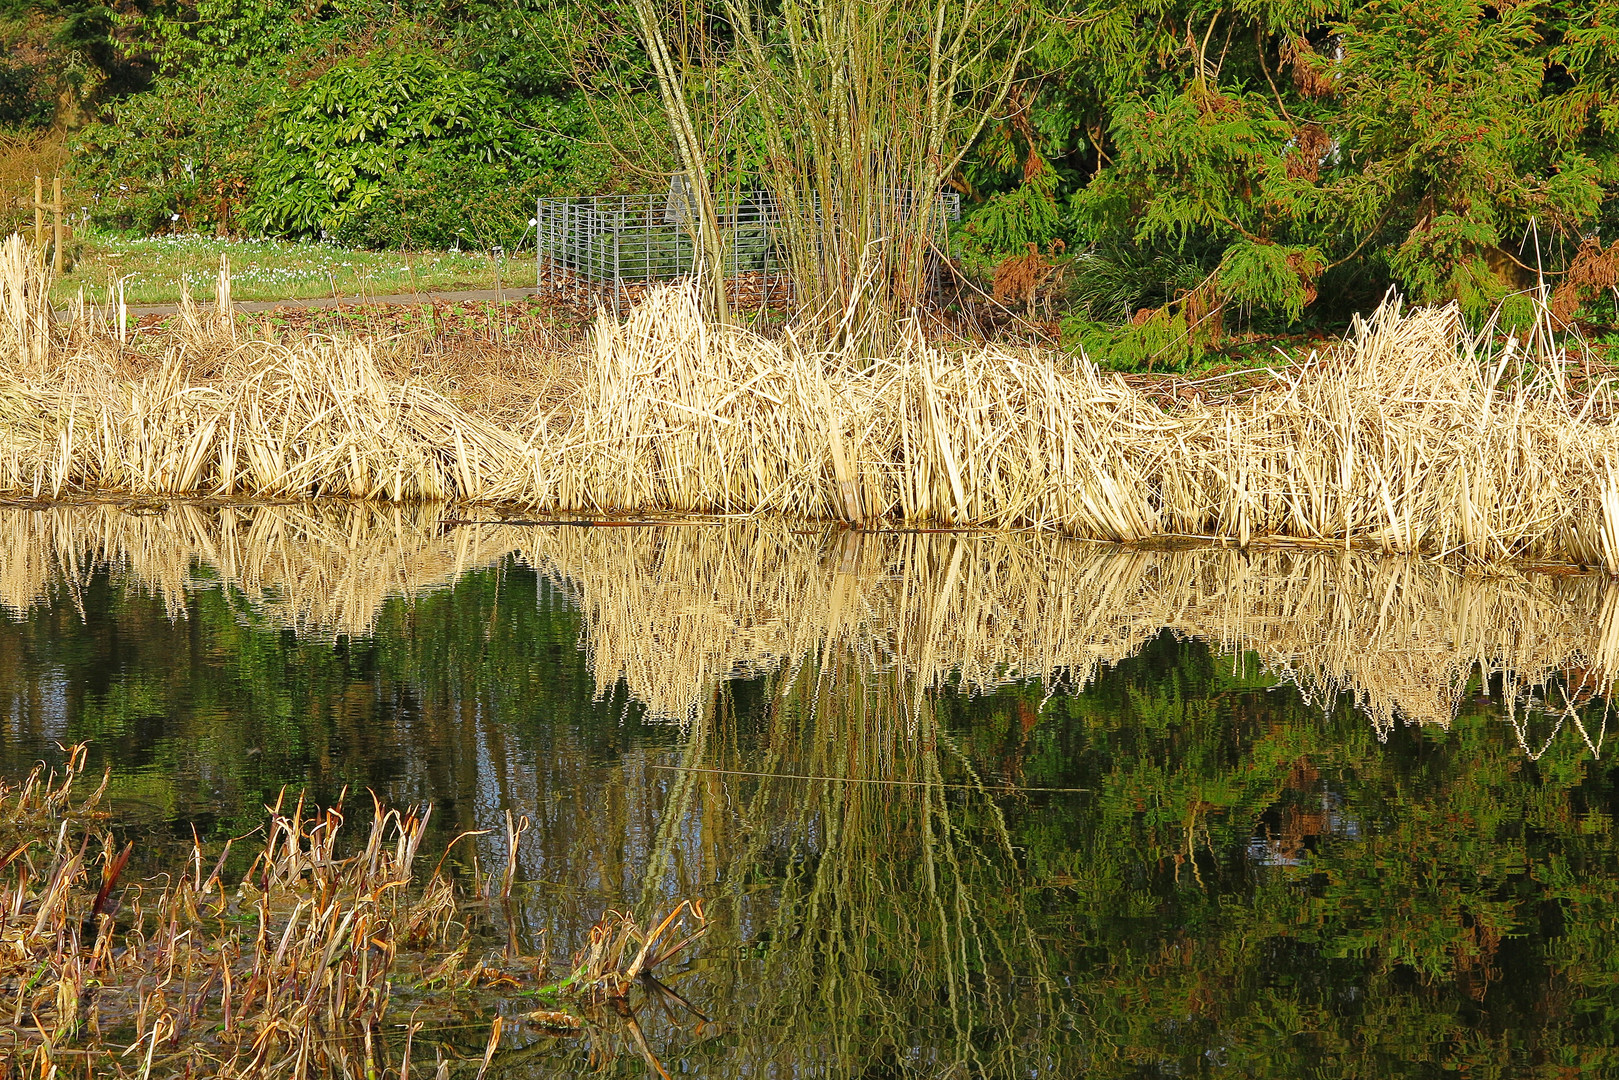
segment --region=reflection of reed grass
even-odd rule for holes
[[[158,510],[107,505],[0,511],[6,526],[0,542],[0,605],[21,611],[48,598],[54,584],[74,585],[91,570],[106,566],[166,598],[171,614],[184,614],[186,593],[213,578],[238,591],[267,616],[305,632],[323,634],[368,634],[385,599],[452,585],[465,571],[494,563],[511,551],[520,537],[469,530],[441,530],[436,509],[385,504],[319,504],[246,508],[175,503]]]
[[[1531,688],[1562,672],[1576,673],[1585,693],[1605,695],[1619,668],[1619,588],[1597,576],[1476,577],[1404,558],[1371,558],[1338,552],[1118,551],[1044,535],[805,534],[778,523],[633,529],[534,529],[496,524],[445,528],[430,508],[325,503],[245,508],[175,504],[158,513],[100,506],[0,511],[0,603],[17,611],[44,600],[55,582],[76,583],[95,567],[110,566],[167,598],[174,613],[183,612],[186,591],[212,575],[272,618],[311,633],[368,633],[384,600],[450,585],[464,572],[512,556],[564,582],[581,607],[592,668],[603,692],[622,681],[656,716],[685,718],[723,678],[848,654],[873,671],[896,671],[913,689],[957,679],[969,687],[989,687],[1014,677],[1043,677],[1083,686],[1101,667],[1132,655],[1165,628],[1232,653],[1250,653],[1322,699],[1348,691],[1383,731],[1395,720],[1448,723],[1473,672],[1502,673]]]
[[[760,892],[770,897],[731,963],[714,973],[742,990],[750,978],[771,989],[750,1010],[750,1023],[772,1036],[740,1047],[744,1071],[765,1075],[791,1072],[800,1061],[836,1060],[852,1075],[933,1076],[1078,1075],[1086,1054],[1072,1010],[1048,969],[1050,955],[1031,921],[1033,891],[994,799],[970,783],[945,786],[946,777],[971,781],[973,773],[929,710],[918,714],[915,732],[893,721],[906,713],[906,690],[896,672],[874,673],[847,653],[824,662],[811,659],[778,684],[780,706],[771,713],[763,758],[735,755],[736,743],[719,720],[714,761],[742,771],[706,781],[744,823],[771,823],[769,828],[748,827],[714,845],[721,896],[745,911]],[[748,951],[761,953],[762,976],[749,972]]]
[[[1330,553],[1242,553],[1214,548],[1173,552],[1117,552],[1043,536],[854,536],[827,550],[810,545],[786,531],[750,527],[725,530],[667,530],[631,542],[578,530],[534,539],[526,559],[571,581],[583,607],[594,669],[602,687],[624,678],[631,690],[662,715],[682,715],[713,681],[733,670],[759,670],[845,649],[875,668],[900,670],[913,685],[935,686],[957,675],[968,687],[985,687],[1015,676],[1061,677],[1082,686],[1103,666],[1132,655],[1164,628],[1235,653],[1250,652],[1318,697],[1349,691],[1382,731],[1399,715],[1411,721],[1448,723],[1473,672],[1508,673],[1533,686],[1564,670],[1586,671],[1605,693],[1619,667],[1614,625],[1619,589],[1595,576],[1477,579],[1421,562]]]
[[[1531,375],[1516,344],[1498,350],[1467,335],[1454,309],[1382,309],[1325,359],[1288,372],[1245,399],[1170,409],[1082,360],[988,348],[946,354],[914,338],[881,359],[822,353],[702,321],[691,289],[656,290],[621,324],[601,323],[582,364],[531,388],[536,406],[517,420],[506,391],[475,406],[452,400],[453,385],[385,376],[377,344],[310,337],[287,344],[236,341],[234,326],[185,306],[180,329],[159,346],[134,347],[91,315],[59,328],[41,302],[26,243],[14,237],[0,254],[0,491],[38,496],[92,490],[261,497],[350,496],[398,500],[503,500],[556,509],[720,510],[854,520],[901,518],[1040,527],[1098,539],[1135,540],[1162,534],[1287,537],[1483,559],[1556,556],[1619,571],[1619,425],[1599,420],[1571,397],[1554,363]],[[228,304],[229,274],[220,275],[219,302]]]

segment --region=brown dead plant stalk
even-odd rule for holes
[[[38,1080],[78,1074],[146,1080],[206,1075],[223,1080],[344,1076],[408,1080],[410,1054],[440,1031],[489,1027],[481,1068],[487,1069],[500,1044],[499,991],[543,975],[543,958],[477,959],[479,945],[456,885],[438,868],[423,878],[416,870],[432,809],[392,810],[373,800],[369,822],[357,840],[347,838],[345,807],[309,808],[302,799],[269,806],[260,848],[241,872],[233,869],[234,840],[206,853],[200,842],[171,873],[130,872],[132,844],[118,844],[100,802],[107,784],[84,791],[85,747],[75,745],[56,769],[41,765],[16,786],[0,784],[0,1006],[6,1022],[0,1041],[6,1076]],[[594,929],[575,993],[618,995],[702,935],[702,927],[670,946],[667,932],[683,917],[700,919],[701,905],[683,905],[649,935],[619,916]],[[438,1038],[438,1051],[479,1062]],[[569,1023],[557,1010],[549,1027]]]
[[[588,942],[574,957],[573,971],[563,985],[571,985],[577,992],[599,999],[623,999],[638,980],[652,977],[659,966],[679,955],[704,935],[709,927],[701,901],[686,900],[672,910],[654,927],[642,927],[630,913],[609,912],[590,929]]]
[[[1053,241],[1046,252],[1041,252],[1037,244],[1029,243],[1025,254],[1007,257],[996,269],[993,277],[992,294],[995,300],[1003,303],[1022,302],[1025,307],[1025,317],[1034,320],[1037,297],[1043,296],[1049,301],[1050,295],[1061,283],[1064,267],[1055,260],[1065,247],[1062,241]]]
[[[0,1001],[12,1023],[5,1037],[16,1075],[43,1077],[81,1068],[106,1076],[305,1076],[361,1073],[375,1077],[385,1067],[393,985],[408,969],[397,961],[424,916],[442,925],[455,910],[435,901],[444,886],[436,877],[425,890],[412,887],[412,870],[431,812],[376,809],[365,842],[355,853],[339,853],[343,809],[270,808],[263,847],[233,887],[225,883],[232,844],[206,859],[199,844],[180,871],[130,883],[125,872],[133,845],[117,846],[97,806],[106,783],[82,798],[73,797],[86,749],[71,747],[59,772],[38,767],[18,788],[0,788],[0,814],[7,846],[0,868],[11,879],[0,888]]]

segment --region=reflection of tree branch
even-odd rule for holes
[[[660,900],[659,885],[665,878],[673,862],[679,829],[689,815],[698,783],[696,771],[689,767],[700,763],[707,754],[707,742],[721,690],[717,687],[708,694],[705,706],[707,713],[693,724],[682,752],[682,765],[687,767],[679,771],[671,785],[659,822],[657,833],[651,846],[642,876],[640,907],[644,917]]]
[[[942,728],[936,726],[934,741],[950,751],[976,785],[980,793],[984,795],[994,835],[1003,856],[1016,866],[1016,856],[1005,816],[999,804],[993,800],[965,752]],[[1033,927],[1025,919],[1019,919],[1017,929],[1032,961],[1030,973],[1037,983],[1049,991],[1055,991],[1055,985],[1045,965],[1043,952],[1040,948]],[[1002,952],[1006,951],[991,927],[991,932]]]
[[[934,857],[936,842],[933,835],[933,814],[934,792],[924,793],[925,802],[922,814],[923,838],[923,855],[927,884],[927,898],[932,905],[942,930],[950,925],[939,891],[937,873]],[[955,970],[956,949],[945,949],[942,954],[951,1017],[960,1049],[968,1049],[971,1044],[971,1025],[963,1026],[961,1014],[962,1004],[958,994],[958,977]],[[926,742],[932,752],[923,754],[923,764],[929,779],[940,779],[936,751],[936,742],[929,738]],[[948,815],[940,792],[937,811],[946,824],[943,836],[949,838]],[[954,864],[953,852],[945,844],[945,851],[952,864],[958,884],[961,879],[959,867]]]
[[[790,851],[773,850],[754,827],[718,876],[732,882],[772,880],[775,913],[762,936],[766,969],[757,981],[773,988],[755,1022],[787,1045],[828,1038],[853,1070],[883,1047],[907,1045],[918,1037],[909,1015],[891,1005],[891,980],[921,980],[907,995],[947,1003],[931,1036],[947,1060],[989,1073],[1003,1071],[1028,1045],[995,1039],[993,1051],[981,1044],[983,1032],[1023,1030],[1029,1012],[1048,1015],[1065,1007],[1052,1000],[1046,962],[1028,954],[1044,947],[1020,910],[1002,905],[1001,897],[1019,895],[1016,861],[1001,854],[1010,843],[1002,816],[986,819],[997,839],[981,845],[950,790],[967,792],[972,810],[989,803],[981,784],[943,784],[944,755],[959,756],[959,746],[940,749],[934,710],[906,673],[878,667],[852,652],[830,649],[777,679],[768,745],[771,770],[794,776],[748,775],[732,782],[752,786],[741,820],[793,826]],[[945,618],[968,561],[965,544],[936,551],[941,585],[956,564],[957,585],[925,589],[917,630]],[[1000,971],[1035,974],[1031,982],[1004,983]],[[1059,1027],[1040,1025],[1046,1037],[1055,1037]],[[913,724],[911,701],[923,704]],[[732,745],[722,733],[713,745]]]

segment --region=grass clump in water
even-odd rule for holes
[[[542,1033],[617,1038],[621,1026],[657,1069],[626,1000],[633,984],[648,984],[652,969],[701,935],[701,926],[673,948],[658,949],[662,934],[683,918],[701,923],[700,906],[682,905],[650,936],[622,916],[599,923],[565,979],[545,987],[546,960],[521,954],[509,916],[503,949],[478,918],[510,894],[515,861],[483,883],[482,895],[469,897],[439,862],[424,876],[418,869],[432,808],[396,811],[377,804],[362,843],[349,844],[343,806],[306,811],[305,804],[269,807],[261,848],[230,885],[231,842],[215,857],[205,857],[200,842],[175,871],[138,877],[128,869],[134,844],[117,844],[101,804],[108,782],[81,796],[86,749],[72,746],[59,770],[38,766],[17,786],[0,785],[0,1006],[10,1022],[0,1039],[8,1077],[290,1077],[337,1076],[405,1080],[430,1057],[441,1075],[489,1073],[508,1023],[527,1023]],[[565,996],[550,1008],[507,1016],[502,1001]],[[617,1017],[611,1031],[602,1028],[603,1013]],[[625,943],[604,951],[601,940]]]

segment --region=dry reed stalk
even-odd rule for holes
[[[198,318],[140,364],[117,336],[88,324],[56,329],[29,279],[27,245],[14,237],[0,260],[0,337],[10,369],[0,373],[0,492],[39,498],[77,491],[291,498],[334,495],[395,501],[496,500],[555,510],[715,511],[861,521],[889,518],[1049,530],[1124,542],[1168,534],[1251,540],[1282,537],[1485,561],[1558,558],[1619,572],[1619,423],[1571,397],[1559,365],[1512,339],[1499,348],[1465,330],[1454,308],[1406,310],[1390,302],[1323,358],[1281,372],[1244,399],[1169,408],[1085,360],[988,348],[946,354],[911,334],[886,358],[817,352],[701,320],[694,286],[652,290],[625,321],[599,323],[571,398],[542,385],[527,420],[513,424],[509,403],[482,414],[423,383],[386,377],[369,342],[310,337],[286,343],[232,342],[227,327]]]
[[[290,347],[253,341],[231,353],[225,377],[191,382],[187,349],[172,350],[159,368],[134,381],[71,381],[61,376],[0,387],[0,415],[11,421],[0,428],[0,490],[38,497],[72,491],[118,491],[144,495],[183,492],[221,496],[294,497],[315,493],[408,502],[460,497],[509,499],[520,495],[525,450],[518,438],[465,411],[424,385],[394,385],[379,374],[367,346],[313,338]]]
[[[0,313],[0,349],[14,370],[27,371],[37,368],[45,359],[54,345],[55,322],[49,300],[50,275],[46,265],[35,248],[19,233],[14,233],[0,247]]]
[[[839,532],[809,534],[778,521],[699,528],[539,529],[481,523],[446,529],[432,508],[342,504],[242,507],[175,504],[158,513],[101,506],[0,510],[0,605],[21,612],[107,566],[163,596],[176,616],[184,616],[188,591],[202,586],[236,589],[264,616],[307,634],[370,633],[384,600],[451,586],[464,571],[516,558],[562,583],[582,611],[584,646],[601,694],[623,682],[655,717],[695,722],[719,681],[740,674],[766,674],[832,655],[853,655],[873,671],[898,673],[913,693],[956,682],[972,690],[1032,676],[1084,686],[1100,669],[1132,655],[1164,629],[1235,655],[1251,654],[1326,706],[1349,693],[1380,732],[1397,722],[1449,723],[1474,675],[1510,677],[1527,693],[1579,672],[1589,692],[1606,697],[1619,670],[1619,585],[1597,575],[1476,576],[1418,560],[1321,550],[1119,551],[1043,533],[960,535]]]
[[[0,1006],[9,1022],[0,1038],[0,1060],[6,1075],[42,1080],[61,1074],[172,1079],[204,1075],[230,1080],[362,1075],[382,1080],[406,1077],[411,1047],[432,1038],[443,1055],[445,1030],[489,1027],[478,1076],[496,1059],[502,1030],[501,992],[544,977],[545,962],[532,956],[481,960],[457,888],[435,868],[424,880],[416,872],[432,809],[390,810],[377,803],[360,838],[346,839],[344,807],[315,808],[282,801],[269,810],[262,847],[238,878],[227,842],[217,858],[197,845],[176,872],[125,881],[132,844],[118,851],[99,803],[108,785],[83,791],[84,746],[76,746],[60,769],[37,768],[16,786],[0,782]],[[631,985],[690,945],[703,931],[667,934],[687,910],[700,925],[701,907],[682,903],[650,935],[623,918],[605,919],[590,933],[594,944],[610,925],[618,947],[611,956],[586,949],[563,986],[532,989],[552,998],[563,991],[586,1005],[599,994],[623,1000]],[[554,1010],[545,1014],[552,1029],[580,1018]]]
[[[895,515],[906,519],[1052,528],[1078,536],[1126,541],[1173,533],[1250,540],[1278,536],[1488,559],[1558,556],[1619,570],[1610,536],[1619,525],[1619,426],[1580,414],[1555,368],[1528,375],[1522,347],[1511,341],[1497,354],[1466,332],[1453,308],[1404,311],[1392,303],[1357,328],[1341,347],[1240,401],[1186,404],[1173,412],[1083,361],[1068,366],[1050,354],[1015,355],[991,347],[947,356],[913,337],[893,356],[851,365],[845,357],[813,355],[733,329],[701,326],[692,301],[668,291],[651,297],[620,326],[598,327],[592,364],[565,443],[553,448],[540,501],[568,508],[670,508],[854,519]]]
[[[850,517],[895,513],[908,518],[1051,526],[1079,535],[1128,541],[1167,532],[1250,538],[1275,535],[1374,543],[1387,550],[1463,552],[1479,558],[1559,554],[1594,562],[1612,558],[1602,536],[1614,528],[1613,426],[1576,416],[1558,379],[1502,381],[1513,360],[1513,345],[1487,369],[1451,311],[1382,312],[1339,353],[1245,401],[1165,413],[1145,396],[1083,364],[1065,371],[1049,357],[1019,357],[989,350],[947,358],[914,342],[903,355],[848,371],[830,357],[807,357],[736,331],[699,328],[673,292],[650,300],[622,326],[598,329],[595,360],[567,445],[553,451],[554,500],[563,507],[667,507]]]
[[[564,347],[560,339],[537,339],[521,345],[497,345],[458,339],[448,346],[435,342],[428,332],[417,332],[378,340],[373,347],[375,360],[385,377],[396,383],[415,383],[433,387],[460,407],[508,430],[525,429],[538,410],[550,413],[558,427],[566,427],[565,404],[581,378],[583,356],[576,348]]]
[[[412,889],[412,866],[427,826],[428,812],[400,813],[377,807],[367,839],[354,855],[339,851],[342,810],[271,812],[264,848],[233,889],[222,878],[230,846],[216,861],[196,849],[182,872],[143,885],[119,881],[130,850],[116,856],[97,803],[106,785],[82,799],[73,793],[84,759],[84,747],[74,747],[60,774],[39,768],[16,789],[0,786],[0,830],[5,832],[12,882],[0,886],[0,904],[30,917],[0,925],[0,1001],[15,1018],[9,1033],[14,1066],[26,1052],[35,1066],[22,1074],[49,1077],[62,1062],[85,1061],[97,1075],[300,1076],[347,1071],[363,1043],[369,1056],[389,1007],[392,983],[406,971],[395,959],[416,949],[422,926],[442,927],[455,910],[439,901],[442,888]],[[54,855],[41,841],[56,835]]]

